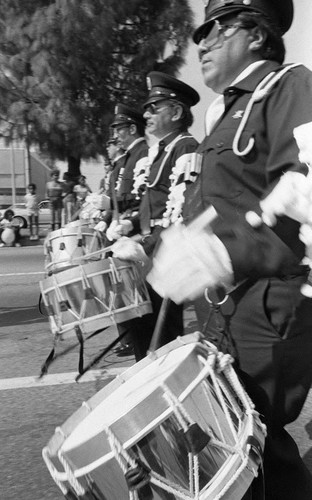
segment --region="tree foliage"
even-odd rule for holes
[[[176,75],[183,62],[193,24],[193,14],[186,0],[0,0],[0,115],[2,136],[10,142],[14,138],[27,138],[29,144],[36,144],[41,151],[56,159],[67,160],[93,157],[102,152],[107,138],[115,104],[120,101],[139,107],[146,96],[146,74],[153,69]]]

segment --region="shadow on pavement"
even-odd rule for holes
[[[47,316],[40,313],[38,305],[24,307],[0,308],[0,327],[19,325],[24,325],[32,323],[41,323],[47,321]]]

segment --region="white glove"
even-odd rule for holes
[[[260,206],[263,212],[262,219],[267,225],[272,226],[276,224],[276,217],[280,215],[285,215],[301,223],[307,222],[312,213],[312,181],[311,176],[305,176],[298,172],[289,172],[291,171],[285,173],[272,191],[265,199],[260,202]]]
[[[113,253],[113,257],[119,258],[125,260],[137,261],[146,262],[148,261],[148,257],[144,251],[142,245],[131,239],[126,237],[121,237],[112,245],[111,250]]]
[[[129,220],[125,219],[123,220],[119,220],[119,222],[115,221],[117,220],[112,221],[112,222],[108,228],[106,233],[107,237],[110,241],[117,240],[123,236],[127,235],[133,228],[133,223]]]
[[[212,232],[200,231],[196,232],[179,225],[173,226],[161,233],[162,242],[153,262],[153,267],[147,276],[147,280],[158,294],[171,299],[178,304],[188,299],[193,299],[201,295],[207,287],[214,287],[218,285],[230,286],[233,276],[232,266],[228,253],[223,244]]]
[[[97,223],[94,227],[94,229],[98,231],[103,232],[107,229],[107,223],[105,221],[101,221]]]

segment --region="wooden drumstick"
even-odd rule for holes
[[[161,305],[157,319],[157,320],[151,341],[148,352],[147,354],[151,357],[153,357],[155,352],[160,346],[161,337],[163,329],[164,324],[170,303],[170,299],[168,298],[164,298]]]

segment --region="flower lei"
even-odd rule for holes
[[[184,194],[186,187],[186,181],[194,182],[201,170],[201,163],[202,157],[197,153],[187,153],[178,158],[173,168],[170,176],[171,184],[169,191],[168,199],[166,203],[166,210],[163,215],[163,227],[167,227],[171,224],[177,224],[182,222],[182,210],[185,199]]]

